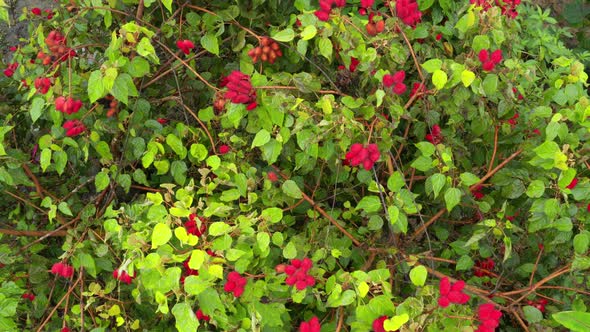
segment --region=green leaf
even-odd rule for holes
[[[103,79],[102,74],[100,70],[96,70],[91,73],[88,81],[88,85],[87,90],[90,103],[93,103],[100,98],[104,96],[104,92]]]
[[[273,34],[271,34],[271,38],[279,42],[289,42],[293,40],[295,36],[295,33],[293,29],[289,28],[285,29],[277,32]]]
[[[461,184],[466,186],[470,186],[479,182],[480,180],[481,179],[472,173],[468,172],[465,172],[460,175],[461,183]]]
[[[440,70],[435,70],[432,76],[432,82],[437,89],[440,90],[444,87],[447,82],[448,78],[447,74],[444,71]]]
[[[472,47],[473,51],[477,54],[483,49],[489,49],[490,47],[490,41],[488,36],[484,35],[477,35],[479,36],[475,36],[472,43]]]
[[[529,185],[526,191],[526,195],[531,198],[539,198],[543,195],[545,190],[545,186],[543,182],[540,180],[533,180]]]
[[[424,286],[428,274],[427,270],[424,266],[420,265],[413,268],[412,269],[409,274],[410,278],[410,279],[414,285],[419,286]]]
[[[219,43],[217,37],[213,34],[207,33],[206,35],[201,38],[200,42],[204,49],[213,54],[218,55],[219,55]]]
[[[210,225],[208,231],[209,235],[214,236],[219,236],[231,232],[232,228],[231,226],[224,222],[215,222],[211,224]]]
[[[283,250],[283,256],[287,259],[293,259],[297,257],[297,249],[294,243],[293,242],[289,242],[285,247]]]
[[[451,188],[447,189],[444,196],[446,204],[446,208],[450,213],[454,207],[460,203],[462,194],[461,190],[456,188]]]
[[[317,28],[313,25],[307,25],[300,34],[302,40],[309,40],[316,36],[317,32]]]
[[[188,264],[189,268],[193,270],[199,270],[202,266],[205,261],[207,255],[205,251],[201,250],[192,250],[190,258]]]
[[[530,323],[537,323],[543,320],[543,313],[538,309],[532,306],[525,306],[524,308],[523,306],[523,311],[525,319]]]
[[[446,176],[442,174],[438,173],[437,174],[433,174],[430,178],[435,199],[436,198],[437,198],[441,190],[442,190],[446,183]]]
[[[98,173],[97,173],[95,177],[95,184],[96,190],[97,192],[101,192],[103,190],[108,186],[110,182],[110,178],[107,172],[106,171],[102,171]]]
[[[52,150],[48,148],[41,150],[40,159],[40,165],[43,172],[45,172],[51,163]]]
[[[176,303],[172,309],[172,313],[174,316],[176,321],[175,326],[179,332],[194,332],[199,328],[200,324],[196,317],[191,305],[185,302]]]
[[[588,249],[590,242],[590,236],[586,233],[580,233],[575,236],[573,240],[573,245],[574,249],[577,254],[581,255],[585,254],[588,250]]]
[[[379,197],[375,196],[364,196],[358,204],[356,208],[356,210],[360,210],[361,209],[369,213],[375,212],[379,211],[382,207],[381,202]]]
[[[499,80],[497,75],[495,74],[488,74],[485,78],[482,85],[486,96],[490,96],[496,93],[497,92],[498,82]]]
[[[384,321],[383,326],[386,331],[395,331],[400,329],[405,323],[409,321],[409,315],[405,313],[404,314],[398,315]]]
[[[264,219],[271,222],[272,223],[276,223],[282,220],[283,216],[283,210],[279,208],[275,207],[271,207],[266,209],[262,211],[261,216]]]
[[[259,232],[261,233],[257,233],[256,237],[258,246],[261,251],[265,251],[269,247],[270,241],[270,236],[268,233],[264,232]]]
[[[466,87],[470,86],[475,79],[475,73],[469,70],[463,70],[461,74],[461,80],[464,86]]]
[[[67,202],[63,202],[63,201],[58,204],[58,210],[63,214],[69,216],[73,216],[72,212],[69,207]]]
[[[41,97],[37,97],[32,100],[31,105],[30,111],[29,111],[31,118],[34,124],[37,120],[38,120],[43,113],[43,111],[45,104],[45,99]]]
[[[159,59],[156,54],[155,50],[148,37],[143,37],[137,45],[136,49],[139,55],[149,59],[153,62],[157,64],[159,64]]]
[[[325,58],[329,60],[331,60],[332,59],[333,49],[334,48],[332,43],[330,39],[326,38],[322,38],[318,40],[318,47],[321,55]]]
[[[282,185],[282,191],[288,196],[293,198],[300,199],[303,197],[302,193],[297,184],[292,180],[286,180]]]
[[[421,65],[427,72],[432,74],[433,73],[437,70],[440,70],[442,67],[442,60],[438,59],[430,59]]]
[[[252,148],[262,146],[269,142],[270,140],[270,133],[265,129],[261,129],[256,135],[252,143]]]
[[[150,70],[150,66],[148,61],[141,57],[134,57],[131,61],[127,66],[127,72],[133,77],[142,77],[148,74]]]
[[[164,6],[169,12],[170,13],[172,13],[172,0],[161,0],[161,1]]]
[[[552,318],[560,324],[574,332],[585,332],[590,331],[590,313],[583,312],[569,311],[552,314]]]
[[[171,147],[174,152],[181,158],[179,159],[183,159],[185,158],[187,154],[187,150],[184,146],[181,139],[176,136],[173,134],[168,134],[166,138],[166,144]]]
[[[166,223],[158,223],[154,228],[152,234],[151,240],[152,244],[152,249],[155,249],[162,245],[167,243],[171,238],[172,236],[172,232],[169,225]]]

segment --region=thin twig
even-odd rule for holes
[[[494,141],[494,145],[492,157],[488,168],[488,173],[491,172],[493,165],[494,164],[497,151],[498,143],[498,136],[499,126],[495,126]]]

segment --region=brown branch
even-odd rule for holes
[[[425,223],[418,228],[409,239],[410,243],[412,241],[428,228],[428,227],[441,217],[447,210],[446,208],[442,208],[433,216]]]
[[[192,115],[200,125],[205,132],[209,139],[214,153],[216,154],[216,148],[214,140],[205,124],[199,119],[196,113],[185,104],[184,103],[180,97],[177,98],[178,101],[184,109]]]
[[[519,149],[507,158],[501,163],[492,170],[487,173],[482,179],[475,184],[469,187],[470,191],[476,188],[481,185],[488,179],[491,177],[513,159],[519,155],[523,152],[523,148]]]
[[[495,126],[494,141],[494,145],[492,157],[488,168],[488,173],[491,172],[493,165],[495,161],[495,157],[497,152],[498,140],[498,136],[499,126]]]
[[[52,310],[47,317],[38,328],[36,332],[40,332],[44,329],[43,328],[49,321],[58,308],[65,299],[68,298],[77,285],[81,280],[81,274],[80,274],[77,280],[71,285],[66,293],[61,299],[55,306]]]
[[[358,240],[343,227],[332,217],[324,210],[319,206],[318,206],[316,202],[304,193],[302,192],[303,199],[307,201],[313,208],[325,218],[329,220],[334,226],[354,243],[356,247],[361,247],[362,243]],[[272,167],[283,177],[283,179],[287,180],[289,179],[285,174],[281,172],[279,168],[273,165]]]
[[[58,232],[52,231],[44,231],[24,230],[4,229],[0,229],[0,234],[4,234],[18,236],[23,236],[36,237],[45,236],[45,235],[57,237],[58,236],[65,236],[67,235],[67,231],[63,230],[57,231]]]

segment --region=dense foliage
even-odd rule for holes
[[[29,38],[12,47],[0,81],[2,92],[0,135],[0,285],[0,330],[183,331],[455,331],[590,330],[588,291],[590,202],[589,151],[590,106],[583,63],[557,39],[566,30],[557,26],[549,12],[515,0],[428,0],[418,1],[326,0],[184,1],[162,0],[68,0],[54,10],[27,8],[20,20],[29,20]]]

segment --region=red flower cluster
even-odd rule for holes
[[[443,307],[447,307],[450,303],[463,304],[467,303],[470,299],[469,295],[462,292],[465,286],[465,282],[461,280],[451,284],[448,277],[444,277],[446,278],[441,279],[439,286],[440,296],[438,302],[439,306]]]
[[[360,3],[361,7],[366,8],[372,7],[374,3],[374,0],[361,0]]]
[[[229,146],[224,144],[224,145],[219,146],[219,150],[218,148],[219,154],[223,155],[228,153],[230,151],[230,147]]]
[[[493,270],[495,266],[495,261],[491,258],[487,258],[489,259],[478,261],[476,263],[474,269],[474,275],[478,277],[491,276],[492,274],[493,273],[489,272]]]
[[[194,235],[198,237],[202,236],[206,231],[207,229],[206,222],[208,220],[203,217],[198,217],[198,218],[200,222],[200,226],[199,228],[196,220],[197,216],[196,214],[190,214],[189,217],[189,221],[185,222],[184,226],[187,232],[188,233]]]
[[[39,92],[42,94],[46,94],[51,86],[51,82],[49,78],[41,78],[39,77],[34,80],[34,85],[38,92]]]
[[[249,76],[239,71],[233,71],[232,73],[222,80],[222,86],[228,88],[223,98],[230,99],[232,103],[241,104],[247,104],[247,110],[252,110],[257,107],[256,98],[256,92],[251,83]]]
[[[129,275],[126,270],[120,271],[118,270],[120,269],[115,269],[113,272],[113,277],[127,284],[131,284],[132,280],[135,278],[135,274],[133,275]]]
[[[31,300],[29,301],[33,301],[35,299],[35,295],[31,293],[25,293],[23,294],[22,294],[21,298]]]
[[[243,278],[237,271],[233,271],[229,273],[227,278],[228,280],[224,286],[224,290],[229,293],[233,293],[235,297],[239,297],[243,294],[246,283],[247,285],[247,280],[244,276]]]
[[[284,271],[288,276],[285,281],[288,286],[296,285],[297,290],[302,290],[308,287],[313,287],[315,284],[315,280],[312,276],[308,274],[309,269],[312,267],[313,263],[309,258],[304,258],[303,260],[295,259],[291,260],[291,264],[286,266],[284,269]]]
[[[52,267],[51,272],[52,273],[56,275],[59,275],[65,278],[69,278],[73,276],[74,271],[73,267],[67,264],[61,262],[57,262],[59,263],[55,263]]]
[[[535,301],[528,300],[527,303],[527,304],[536,308],[543,313],[546,311],[545,307],[548,303],[548,300],[543,298],[542,298]]]
[[[354,143],[351,147],[349,152],[345,156],[345,161],[350,165],[354,167],[362,164],[365,170],[370,170],[373,166],[376,161],[380,158],[380,153],[376,144],[370,144],[366,147],[359,143]]]
[[[176,42],[177,47],[186,55],[188,55],[190,52],[195,46],[193,42],[189,40],[180,40]]]
[[[314,13],[319,20],[324,21],[328,21],[333,6],[338,7],[344,7],[346,3],[346,0],[320,0],[319,3],[320,9],[318,10]]]
[[[406,90],[407,88],[405,84],[403,82],[405,79],[405,71],[401,70],[393,74],[394,75],[387,74],[383,76],[383,83],[385,87],[389,87],[393,86],[393,89],[392,89],[394,93],[399,95],[403,94]]]
[[[483,49],[479,52],[478,58],[479,57],[480,62],[482,63],[482,68],[483,70],[488,72],[494,70],[495,66],[502,61],[503,57],[502,54],[502,50],[498,49],[499,50],[493,51],[490,56],[489,50]]]
[[[443,138],[441,133],[441,129],[439,125],[435,124],[431,129],[431,133],[427,134],[425,137],[425,139],[435,145],[441,143]]]
[[[349,68],[348,68],[350,72],[355,72],[360,62],[357,58],[353,57],[351,57],[351,62]],[[345,66],[341,65],[339,67],[338,65],[338,70],[345,70],[346,68]]]
[[[521,0],[496,0],[496,4],[501,8],[501,13],[506,16],[512,19],[516,18],[518,15],[518,11],[516,10],[518,6],[521,2]]]
[[[74,99],[70,97],[66,98],[62,96],[61,96],[57,98],[56,97],[55,104],[56,110],[57,110],[63,113],[70,115],[79,111],[83,104],[80,100],[74,100]]]
[[[318,318],[314,316],[313,318],[306,322],[305,321],[301,323],[299,328],[299,332],[320,332],[321,330],[321,326]]]
[[[68,327],[64,327],[59,331],[62,332],[70,332],[70,329]]]
[[[66,136],[71,137],[77,136],[86,130],[86,128],[82,122],[78,120],[74,119],[76,120],[70,120],[66,121],[63,125],[63,128],[66,129]]]
[[[283,54],[278,43],[269,37],[261,37],[259,46],[251,49],[248,53],[252,60],[254,64],[259,60],[269,62],[270,64],[274,64],[275,60],[283,55]]]
[[[476,187],[472,189],[471,188],[471,193],[474,197],[477,201],[478,200],[482,199],[485,195],[482,191],[483,187],[480,185]]]
[[[481,304],[478,308],[478,318],[481,322],[481,323],[475,332],[494,332],[496,328],[499,324],[499,321],[502,315],[501,311],[495,309],[493,304],[489,303]]]
[[[410,97],[411,99],[414,95],[418,94],[417,99],[422,99],[423,96],[422,95],[426,93],[426,87],[424,84],[417,82],[415,82],[410,93]]]
[[[8,77],[12,77],[14,74],[14,73],[18,67],[19,64],[16,62],[8,65],[8,66],[4,71],[4,75]]]
[[[572,190],[570,189],[574,189],[577,185],[578,181],[578,178],[574,178],[570,183],[570,184],[566,186],[566,188]]]
[[[422,12],[419,11],[418,6],[416,0],[398,0],[396,3],[396,12],[398,17],[407,25],[415,28],[417,24],[421,21]]]
[[[384,315],[378,318],[373,321],[372,326],[374,332],[387,332],[384,327],[384,323],[388,318],[388,316]]]
[[[72,49],[66,46],[67,42],[66,38],[60,32],[53,30],[48,35],[45,39],[45,42],[48,48],[51,53],[51,56],[45,54],[44,52],[39,52],[36,57],[42,61],[43,65],[47,65],[54,61],[61,62],[67,60],[68,58],[76,56],[76,52]]]
[[[201,309],[198,309],[195,314],[197,319],[200,321],[202,320],[203,321],[209,322],[210,320],[210,316],[204,314]]]

